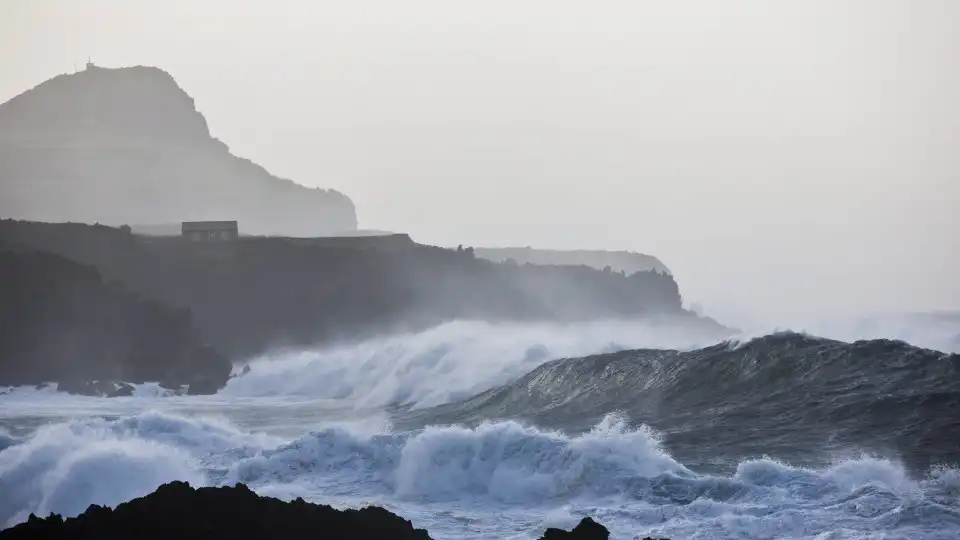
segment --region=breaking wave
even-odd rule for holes
[[[591,515],[610,527],[615,537],[860,539],[882,535],[888,539],[960,538],[960,357],[891,340],[837,341],[788,332],[734,342],[699,343],[684,331],[635,323],[579,325],[576,333],[557,325],[502,326],[460,322],[421,332],[320,351],[282,354],[255,363],[217,395],[168,397],[149,384],[140,386],[133,397],[111,399],[71,396],[49,389],[13,389],[3,395],[0,419],[15,430],[0,433],[0,527],[22,521],[31,513],[76,515],[92,503],[114,505],[178,478],[199,486],[245,482],[260,493],[346,505],[382,504],[428,528],[435,538],[498,538],[536,534],[546,523],[569,526],[576,516]]]
[[[664,432],[666,445],[685,460],[703,460],[702,442],[710,441],[712,460],[722,455],[737,457],[765,453],[805,462],[829,454],[869,451],[900,457],[918,469],[959,461],[956,443],[960,438],[960,356],[919,348],[898,341],[878,340],[847,343],[792,333],[780,333],[740,343],[725,343],[691,351],[643,349],[547,362],[517,380],[462,401],[411,413],[397,425],[472,423],[498,418],[521,418],[539,425],[571,431],[584,430],[610,412],[622,411],[633,425],[649,424]]]
[[[344,400],[361,409],[397,405],[427,407],[467,397],[517,378],[550,359],[615,351],[639,346],[654,347],[693,348],[717,342],[721,338],[679,322],[659,321],[606,321],[573,325],[545,324],[522,325],[459,321],[445,324],[423,332],[390,336],[351,345],[311,351],[279,353],[251,362],[248,373],[231,380],[220,395],[232,397],[269,396],[293,396]]]
[[[392,505],[461,503],[490,508],[517,504],[546,518],[565,507],[577,513],[595,511],[616,530],[686,537],[696,532],[704,537],[733,536],[746,538],[811,537],[833,531],[838,538],[884,530],[891,538],[944,537],[960,532],[960,476],[956,469],[936,469],[914,480],[897,461],[862,456],[819,469],[796,467],[767,458],[741,461],[730,475],[697,474],[664,451],[656,434],[645,427],[633,429],[621,418],[610,414],[584,434],[572,436],[523,425],[513,421],[490,422],[474,427],[432,427],[405,433],[359,434],[343,428],[328,428],[282,443],[266,436],[245,433],[221,422],[147,413],[112,421],[80,420],[48,426],[0,452],[0,519],[9,524],[23,520],[30,512],[76,514],[92,503],[113,505],[151,491],[164,482],[178,478],[199,485],[231,484],[242,480],[263,493],[294,486],[298,493],[328,498],[332,496],[386,498]]]

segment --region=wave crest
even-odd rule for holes
[[[280,353],[252,362],[248,373],[232,379],[220,394],[226,396],[294,396],[343,400],[360,409],[399,405],[423,408],[464,398],[515,379],[552,358],[586,355],[619,350],[640,345],[689,348],[716,342],[716,336],[699,336],[681,323],[642,321],[606,321],[571,325],[549,324],[514,325],[459,321],[445,324],[420,333],[390,336],[353,345],[310,351]]]
[[[714,457],[719,452],[736,457],[753,454],[762,441],[762,451],[792,459],[825,451],[867,450],[901,455],[916,469],[926,469],[937,463],[955,462],[955,441],[960,439],[960,424],[954,411],[960,410],[960,356],[918,348],[900,341],[876,340],[847,343],[793,333],[779,333],[737,344],[728,342],[692,351],[643,349],[547,362],[517,380],[462,401],[411,413],[397,421],[397,425],[472,423],[493,418],[521,418],[534,423],[570,431],[585,429],[611,411],[623,411],[634,425],[646,424],[667,432],[665,444],[682,459],[703,454],[700,444],[708,440]]]
[[[173,480],[186,480],[201,484],[205,482],[204,475],[195,468],[188,453],[176,447],[126,431],[117,423],[100,420],[70,422],[43,427],[23,441],[0,451],[0,522],[9,525],[22,521],[31,513],[45,514],[55,512],[70,516],[80,513],[90,504],[115,505],[125,500],[147,494],[161,484]]]
[[[929,531],[960,531],[957,491],[960,481],[956,468],[938,468],[919,481],[911,480],[901,463],[872,457],[843,460],[825,469],[801,468],[766,458],[740,462],[732,475],[712,475],[693,472],[662,450],[656,434],[646,428],[632,429],[622,416],[608,415],[592,429],[575,437],[511,422],[488,422],[474,428],[437,426],[406,433],[363,433],[335,426],[280,444],[218,422],[149,413],[110,421],[86,419],[45,427],[0,452],[0,519],[9,524],[20,521],[30,512],[76,514],[92,503],[111,505],[150,492],[163,482],[178,479],[200,485],[245,482],[262,493],[296,493],[309,499],[385,501],[403,508],[448,503],[473,508],[521,508],[536,515],[556,516],[558,506],[593,513],[619,531],[646,535],[762,538],[777,537],[815,537],[819,534],[859,535],[900,530],[893,538],[931,537]]]

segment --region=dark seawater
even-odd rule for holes
[[[915,472],[960,462],[960,356],[919,348],[900,341],[874,340],[847,343],[793,333],[778,333],[739,344],[725,343],[685,353],[673,350],[634,350],[547,362],[514,382],[484,392],[473,398],[425,410],[397,414],[397,426],[410,427],[427,424],[474,423],[492,419],[516,419],[543,427],[574,433],[588,430],[609,413],[621,413],[633,427],[645,424],[661,432],[664,445],[684,463],[706,471],[729,471],[742,458],[769,455],[797,464],[824,465],[840,457],[866,453],[902,459]]]

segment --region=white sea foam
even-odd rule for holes
[[[433,427],[406,434],[330,427],[284,443],[270,437],[242,432],[227,423],[155,413],[145,413],[115,420],[78,420],[44,427],[0,453],[0,519],[7,524],[23,520],[30,512],[75,515],[92,503],[112,505],[149,492],[165,481],[178,479],[201,485],[246,482],[262,493],[359,504],[378,502],[437,526],[436,537],[456,537],[471,520],[489,520],[490,539],[525,526],[531,535],[546,523],[568,524],[589,513],[626,537],[637,533],[700,538],[860,538],[886,530],[889,538],[949,538],[939,532],[958,533],[957,496],[960,474],[955,469],[935,469],[927,479],[912,481],[897,462],[867,457],[842,461],[823,470],[803,469],[768,459],[744,461],[731,476],[702,475],[691,471],[665,453],[649,429],[630,430],[618,417],[610,415],[593,430],[575,437],[509,422],[491,422],[473,428]]]
[[[31,512],[44,515],[50,512],[74,515],[82,511],[90,504],[114,505],[127,499],[148,493],[159,484],[176,479],[202,482],[203,476],[190,462],[189,456],[175,447],[114,433],[104,425],[92,422],[59,424],[42,428],[23,442],[0,451],[0,522],[9,524],[21,521]]]
[[[720,340],[677,322],[635,321],[599,321],[571,324],[502,324],[460,321],[444,324],[422,332],[385,336],[354,344],[272,353],[248,362],[249,372],[231,379],[217,397],[224,399],[330,400],[353,410],[373,410],[392,405],[406,405],[416,408],[428,407],[464,398],[519,378],[540,364],[555,358],[584,356],[632,348],[668,348],[688,350],[713,344]],[[891,316],[798,325],[793,328],[810,334],[847,341],[884,337],[903,339],[912,344],[949,352],[960,348],[960,322],[953,319],[919,320],[915,317]],[[38,389],[28,387],[0,389],[0,404],[47,415],[71,410],[76,403],[86,413],[115,408],[101,400],[57,393],[55,383]],[[156,406],[150,400],[171,398],[173,392],[153,383],[134,385],[134,395],[129,398],[112,398],[118,403],[142,409]],[[730,337],[731,348],[780,329],[761,327]],[[211,398],[194,396],[182,401],[192,403],[209,403]]]
[[[646,429],[630,430],[617,416],[608,416],[591,431],[575,437],[509,422],[489,422],[473,428],[433,427],[409,433],[372,432],[369,425],[359,431],[333,426],[286,442],[236,429],[228,423],[150,412],[108,421],[100,419],[78,420],[46,426],[0,452],[0,521],[11,524],[23,520],[30,512],[75,515],[92,503],[111,505],[150,492],[163,482],[178,479],[201,485],[246,482],[259,492],[359,504],[381,502],[421,523],[434,523],[437,539],[465,534],[464,524],[485,521],[484,538],[536,533],[545,523],[570,523],[589,513],[626,538],[636,533],[699,538],[861,538],[886,530],[888,538],[948,538],[960,531],[957,497],[960,473],[948,468],[935,469],[927,479],[912,481],[898,463],[869,457],[847,460],[822,470],[805,469],[766,459],[744,461],[731,476],[700,475],[686,468],[661,449],[655,434]]]
[[[252,362],[249,373],[231,380],[221,394],[225,396],[273,396],[284,395],[334,398],[348,401],[358,408],[373,408],[397,404],[427,407],[466,397],[518,378],[543,362],[560,357],[574,357],[640,347],[689,349],[713,343],[716,339],[697,335],[686,326],[664,322],[632,321],[609,321],[568,325],[546,324],[512,325],[461,321],[445,324],[420,333],[389,336],[353,345],[271,355]]]
[[[433,538],[532,538],[549,524],[569,527],[586,514],[611,527],[615,539],[647,535],[684,538],[954,539],[960,537],[960,472],[951,468],[935,468],[927,478],[911,478],[898,462],[866,456],[843,460],[822,469],[800,468],[771,459],[744,460],[728,475],[701,475],[680,464],[661,447],[655,432],[630,428],[612,414],[591,431],[574,436],[510,422],[487,422],[475,427],[435,426],[411,432],[394,432],[383,406],[397,404],[424,407],[450,401],[513,380],[548,359],[640,347],[690,348],[705,345],[680,330],[627,322],[580,325],[499,325],[459,322],[414,334],[381,338],[356,345],[279,355],[251,363],[251,372],[235,379],[218,396],[170,396],[155,385],[139,385],[132,397],[108,399],[66,395],[48,387],[9,389],[0,398],[0,421],[17,428],[0,434],[0,525],[22,521],[30,512],[76,514],[92,503],[114,505],[176,478],[210,486],[244,481],[261,493],[343,505],[383,504],[431,530]],[[925,336],[930,339],[950,334],[948,329]]]
[[[628,430],[623,420],[611,415],[606,418],[591,432],[571,438],[559,433],[547,432],[510,422],[485,423],[473,429],[454,427],[428,428],[405,443],[396,470],[394,491],[400,497],[456,498],[469,493],[505,502],[531,502],[589,492],[599,495],[623,492],[625,486],[639,478],[653,478],[666,473],[692,474],[660,449],[658,442],[647,429]]]

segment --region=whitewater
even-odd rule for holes
[[[546,526],[570,527],[587,514],[607,526],[616,540],[652,535],[672,538],[953,539],[960,537],[960,360],[956,354],[957,325],[933,328],[904,325],[840,325],[811,334],[756,330],[729,342],[697,337],[677,328],[634,321],[602,321],[576,325],[518,325],[454,322],[425,331],[306,351],[284,351],[240,363],[227,387],[213,396],[176,396],[156,385],[140,385],[132,397],[100,398],[61,394],[53,387],[0,389],[0,528],[23,521],[30,513],[76,515],[92,503],[115,505],[176,479],[199,485],[247,484],[262,495],[332,504],[337,507],[384,506],[428,530],[433,538],[535,539]]]

